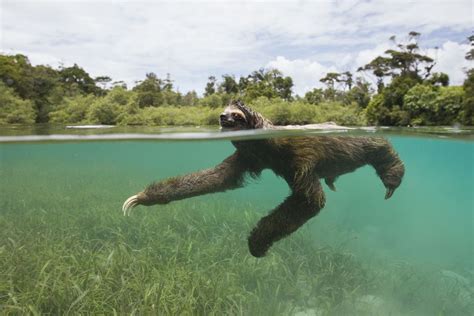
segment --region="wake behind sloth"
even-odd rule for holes
[[[244,187],[246,175],[257,178],[264,169],[270,169],[288,183],[291,193],[281,204],[260,220],[250,234],[248,241],[250,253],[256,257],[263,257],[273,243],[291,234],[311,218],[318,214],[325,204],[325,197],[321,183],[323,179],[330,190],[335,190],[335,181],[340,175],[351,172],[367,164],[372,165],[386,188],[386,199],[390,198],[401,182],[404,172],[404,165],[388,141],[382,138],[372,137],[307,136],[303,137],[270,138],[264,139],[231,141],[237,150],[216,167],[189,174],[171,178],[149,185],[145,190],[130,197],[123,205],[123,213],[127,216],[136,205],[166,204],[170,202],[200,195]],[[220,126],[225,130],[258,129],[273,128],[271,122],[239,101],[233,101],[220,116]]]

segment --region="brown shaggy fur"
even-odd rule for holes
[[[387,189],[386,198],[389,198],[400,184],[404,173],[404,165],[388,141],[382,138],[368,137],[309,136],[232,141],[237,150],[216,167],[154,183],[138,194],[138,204],[147,205],[160,204],[205,194],[243,187],[246,174],[256,178],[263,169],[270,169],[287,182],[292,193],[276,208],[260,220],[249,236],[248,244],[251,254],[256,257],[264,256],[273,243],[289,235],[318,213],[325,206],[325,197],[320,180],[324,179],[329,188],[335,190],[334,183],[338,176],[351,172],[367,164],[373,166]],[[221,116],[221,125],[228,127],[237,126],[241,129],[272,128],[271,122],[239,101],[233,101]],[[236,117],[242,114],[246,117]],[[231,116],[236,119],[236,124]]]

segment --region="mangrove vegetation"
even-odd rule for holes
[[[91,77],[89,73],[77,64],[69,67],[61,66],[56,69],[46,65],[32,65],[27,56],[19,54],[14,55],[0,54],[0,124],[30,124],[34,123],[148,125],[216,125],[219,111],[232,99],[240,98],[277,124],[303,124],[330,121],[347,125],[383,125],[394,126],[474,124],[474,69],[466,69],[466,78],[462,86],[450,86],[448,74],[432,71],[437,61],[424,54],[418,43],[420,33],[410,32],[405,40],[400,42],[392,36],[393,47],[367,64],[359,67],[356,72],[328,72],[320,81],[326,87],[313,89],[302,96],[293,94],[293,79],[276,69],[260,69],[238,78],[227,73],[220,78],[210,75],[202,96],[193,91],[184,93],[177,90],[169,73],[163,79],[151,72],[130,88],[124,81],[114,81],[108,76]],[[471,61],[474,57],[473,48],[464,57]],[[470,36],[469,41],[473,47],[474,36]]]

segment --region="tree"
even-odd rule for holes
[[[117,87],[112,88],[109,92],[105,97],[105,98],[108,102],[116,104],[120,106],[124,106],[128,104],[133,96],[131,92],[120,86],[115,86]]]
[[[75,90],[76,86],[83,94],[90,94],[101,95],[102,93],[101,89],[96,86],[95,82],[85,70],[76,64],[71,67],[64,67],[60,68],[59,73],[59,79],[66,88],[70,90]]]
[[[320,81],[320,82],[324,83],[327,87],[327,89],[333,89],[335,88],[335,84],[336,82],[340,82],[340,80],[339,78],[341,74],[340,73],[332,72],[328,72],[325,77],[321,78]]]
[[[414,103],[412,101],[410,106],[404,106],[404,97],[410,89],[420,84],[425,83],[432,86],[437,85],[447,85],[449,82],[449,77],[445,74],[430,74],[435,64],[434,60],[430,57],[422,54],[418,44],[420,33],[416,32],[410,32],[407,39],[403,42],[397,42],[395,36],[390,37],[396,47],[385,51],[385,56],[378,56],[365,66],[359,68],[359,71],[370,70],[377,78],[378,93],[380,97],[369,105],[371,118],[376,120],[380,124],[390,125],[405,124],[407,117],[406,111],[411,111]],[[418,123],[423,124],[431,122],[435,119],[431,116],[424,115]],[[391,77],[391,81],[385,88],[384,81],[384,77]],[[427,88],[416,88],[427,93]]]
[[[292,94],[293,81],[291,77],[286,77],[278,76],[274,78],[274,80],[273,84],[278,96],[283,99],[288,101],[291,100]]]
[[[137,92],[137,98],[138,104],[140,108],[149,107],[155,107],[159,106],[163,104],[163,97],[161,88],[163,83],[161,79],[159,79],[155,73],[151,72],[146,74],[146,79],[141,82],[132,89]]]
[[[418,42],[420,35],[420,33],[412,31],[408,35],[408,39],[404,42],[397,42],[395,35],[390,38],[396,46],[396,48],[384,51],[387,56],[379,56],[364,66],[359,68],[358,71],[371,71],[377,78],[377,85],[379,93],[384,89],[384,77],[391,76],[393,79],[395,76],[410,77],[418,81],[426,79],[430,76],[431,71],[435,64],[434,60],[431,57],[421,54]]]
[[[438,72],[437,73],[433,73],[431,76],[426,82],[429,83],[434,86],[443,86],[445,87],[449,85],[449,77],[446,73]]]
[[[249,78],[247,77],[240,77],[239,79],[238,88],[240,92],[242,92],[246,90],[248,86],[249,82]]]
[[[40,123],[48,122],[48,115],[51,110],[59,104],[54,104],[51,102],[55,99],[51,98],[54,89],[58,86],[58,75],[57,71],[47,66],[40,65],[33,68],[31,72],[32,88],[31,95],[30,99],[34,102],[35,106],[36,114],[36,121]],[[62,98],[55,100],[57,102],[61,102]]]
[[[163,81],[163,90],[170,91],[173,89],[173,84],[174,80],[171,80],[171,76],[168,72],[166,75],[166,77]]]
[[[223,80],[222,82],[219,86],[219,91],[224,93],[231,94],[237,94],[239,91],[239,86],[235,80],[235,77],[231,75],[224,75],[222,76]]]
[[[350,102],[355,101],[359,107],[363,108],[367,107],[370,101],[371,93],[373,92],[371,88],[369,83],[360,77],[359,76],[356,80],[355,84],[347,93],[347,97]]]
[[[403,109],[409,112],[410,120],[412,124],[419,125],[433,125],[436,121],[436,99],[438,95],[436,88],[430,85],[418,84],[408,90],[404,96]]]
[[[119,115],[121,111],[118,105],[114,103],[110,102],[104,98],[100,98],[95,100],[92,104],[89,109],[88,116],[88,121],[95,124],[102,124],[111,125],[116,124]]]
[[[269,98],[279,97],[285,100],[290,100],[292,96],[292,92],[293,82],[291,77],[284,77],[280,71],[276,69],[265,70],[263,68],[253,72],[244,80],[240,79],[239,84],[245,85],[244,95],[246,100],[250,101],[262,96]]]
[[[318,104],[322,102],[324,98],[323,90],[319,88],[314,88],[313,90],[309,91],[305,94],[304,99],[305,101],[311,104]]]
[[[339,82],[340,82],[340,78],[341,74],[340,73],[332,72],[328,72],[325,77],[321,78],[320,81],[326,85],[326,89],[324,90],[323,95],[325,100],[335,101],[337,94],[337,92],[335,88],[335,84]]]
[[[385,87],[382,93],[384,100],[384,105],[390,109],[397,107],[402,107],[405,94],[413,87],[423,82],[418,78],[414,78],[410,76],[395,76],[389,85]]]
[[[389,65],[389,60],[385,57],[378,56],[370,62],[363,67],[359,67],[357,71],[371,71],[376,76],[377,80],[377,89],[378,93],[381,93],[384,87],[384,78],[393,75],[392,69]]]
[[[37,122],[47,122],[48,118],[48,113],[56,106],[60,103],[63,97],[65,89],[61,85],[59,72],[51,67],[42,65],[32,66],[26,56],[20,54],[8,56],[0,54],[0,80],[13,89],[21,98],[31,100],[34,105],[36,113],[35,117]]]
[[[12,88],[8,88],[3,82],[0,82],[0,124],[30,124],[35,122],[35,117],[36,115],[34,107],[33,102],[29,100],[24,100],[17,96]]]
[[[116,81],[112,82],[112,87],[117,87],[117,86],[121,87],[125,89],[127,89],[127,85],[124,81],[120,80],[121,81]]]
[[[418,125],[449,125],[459,121],[460,114],[464,92],[462,87],[436,87],[429,84],[418,84],[412,88],[406,93],[403,107],[409,114],[411,123]]]
[[[383,96],[380,94],[376,94],[370,101],[366,109],[366,114],[367,120],[369,124],[381,124],[380,122],[384,120],[388,115],[389,110],[383,105]]]
[[[199,101],[199,104],[202,106],[206,106],[212,108],[219,108],[223,106],[223,104],[222,95],[214,93],[214,94],[206,96]]]
[[[21,97],[25,99],[30,99],[33,95],[33,83],[31,73],[32,75],[33,68],[30,63],[29,59],[25,56],[20,54],[9,56],[11,55],[6,55],[0,54],[0,80],[8,87],[13,88],[16,93]]]
[[[187,106],[196,106],[198,103],[199,99],[197,94],[194,90],[185,94],[182,99],[182,105]]]
[[[463,107],[463,100],[465,97],[465,92],[462,86],[451,86],[447,87],[438,87],[438,95],[435,102],[436,120],[436,125],[451,125],[455,123],[463,123],[463,115],[462,111]]]
[[[466,54],[465,58],[468,60],[474,60],[474,35],[472,35],[468,37],[468,39],[470,43],[471,48]]]
[[[162,93],[163,99],[163,105],[172,106],[177,106],[181,104],[182,102],[182,97],[181,93],[173,91],[174,90],[163,89]]]
[[[55,109],[49,113],[49,121],[55,123],[68,124],[81,123],[87,123],[87,118],[89,111],[89,109],[96,99],[95,95],[87,95],[80,94],[70,97],[65,97],[60,105]]]
[[[351,72],[347,71],[346,71],[341,74],[341,79],[340,77],[339,81],[344,83],[346,88],[349,90],[351,90],[353,83],[353,76]]]
[[[108,76],[99,76],[94,79],[95,83],[100,85],[103,91],[107,89],[107,85],[113,80]]]
[[[463,87],[465,95],[460,115],[460,120],[463,124],[468,125],[474,125],[474,68],[467,71],[467,77],[464,82]]]
[[[209,80],[207,84],[206,85],[205,89],[204,96],[209,96],[215,93],[216,93],[216,78],[213,76],[211,76],[207,79]]]
[[[388,49],[385,53],[389,55],[388,61],[391,68],[395,70],[399,74],[403,76],[410,76],[417,78],[425,79],[429,77],[431,70],[435,64],[433,59],[425,55],[422,55],[419,48],[418,41],[421,34],[412,30],[408,35],[408,39],[403,43],[397,43],[394,35],[390,38],[396,45],[398,49]]]
[[[474,68],[472,68],[467,71],[467,77],[463,84],[463,88],[465,93],[464,100],[462,103],[462,108],[460,114],[460,120],[463,124],[470,125],[474,125]],[[468,37],[471,46],[471,50],[466,54],[465,58],[468,60],[474,60],[474,34]]]

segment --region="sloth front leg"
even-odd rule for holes
[[[248,240],[249,249],[251,254],[256,257],[262,257],[272,245],[275,242],[289,235],[295,231],[311,218],[318,214],[320,210],[324,207],[325,201],[324,193],[318,180],[316,180],[318,184],[314,185],[313,191],[309,196],[307,192],[295,191],[281,204],[268,215],[261,219],[251,233]]]
[[[243,183],[244,175],[247,169],[239,157],[237,152],[227,158],[216,167],[181,176],[170,178],[163,181],[151,184],[145,190],[134,195],[127,199],[123,205],[122,209],[125,215],[130,215],[131,210],[138,205],[143,205],[147,206],[157,204],[166,204],[170,202],[209,193],[220,192],[241,187]]]

